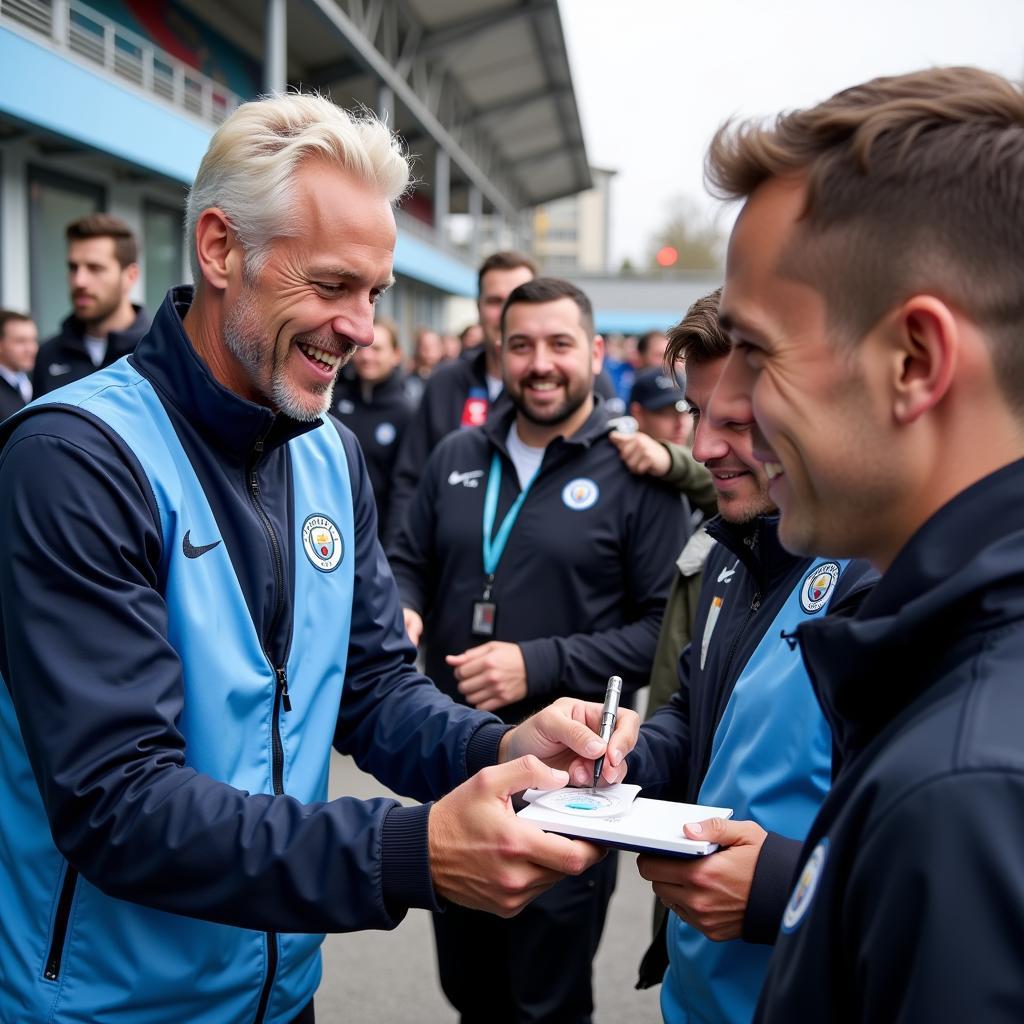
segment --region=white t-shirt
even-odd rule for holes
[[[506,448],[516,470],[521,490],[525,489],[539,468],[546,449],[529,446],[520,440],[514,421],[506,438]]]
[[[492,403],[496,399],[503,389],[503,379],[486,374],[486,381],[489,399]]]
[[[108,344],[107,338],[87,335],[85,335],[83,340],[86,349],[91,361],[96,368],[100,367],[106,355]]]

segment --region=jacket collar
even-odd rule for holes
[[[192,301],[193,289],[187,285],[170,290],[150,327],[129,359],[133,366],[154,385],[163,399],[176,407],[204,436],[209,444],[242,460],[251,456],[260,441],[266,451],[321,425],[323,419],[301,422],[242,398],[219,383],[194,348],[184,329],[183,319]]]
[[[126,353],[132,350],[150,327],[150,321],[144,307],[132,304],[136,315],[132,324],[123,331],[109,332],[107,338],[109,350]],[[75,351],[85,353],[85,330],[83,322],[71,314],[62,322],[60,336],[62,346]]]
[[[582,426],[570,438],[559,437],[550,443],[548,449],[554,445],[581,448],[588,448],[609,432],[609,414],[601,396],[594,394],[594,409]],[[509,400],[494,409],[494,415],[490,415],[482,428],[491,443],[507,456],[506,439],[516,415],[515,405]],[[506,396],[507,392],[503,389],[502,396]]]
[[[799,632],[805,663],[838,743],[848,758],[863,748],[895,717],[928,691],[940,674],[942,665],[951,665],[975,649],[989,631],[1024,618],[1024,529],[1019,512],[1024,502],[1024,459],[1003,468],[969,487],[932,516],[907,543],[854,618],[825,618],[804,624]]]
[[[718,515],[707,524],[707,533],[738,557],[753,576],[762,592],[773,582],[789,572],[796,564],[805,560],[803,556],[793,555],[781,546],[778,536],[779,517],[775,515],[758,517],[745,523],[730,523]]]

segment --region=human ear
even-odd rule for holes
[[[206,282],[214,288],[222,290],[228,286],[232,264],[237,256],[240,244],[225,215],[219,208],[211,207],[203,211],[198,218],[195,231],[195,243],[200,269]]]
[[[913,422],[938,404],[949,391],[955,376],[961,339],[958,320],[946,304],[933,296],[921,295],[908,299],[897,313],[893,381],[893,413],[898,423],[905,424]]]

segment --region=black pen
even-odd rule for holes
[[[600,735],[607,745],[615,728],[621,693],[622,678],[613,674],[608,680],[600,725]],[[604,760],[604,754],[595,761],[594,778],[594,788],[598,787]]]

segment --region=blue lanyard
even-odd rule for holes
[[[515,521],[537,474],[533,475],[514,502],[501,523],[496,534],[492,539],[502,475],[501,458],[495,451],[492,456],[485,495],[483,515],[483,541],[482,546],[484,571],[488,578],[492,580],[506,546]]]

